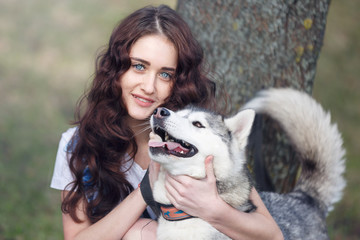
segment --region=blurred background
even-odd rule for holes
[[[97,1],[93,0],[62,1],[44,0],[0,0],[0,240],[45,239],[63,239],[60,205],[60,192],[49,188],[58,144],[62,132],[69,128],[69,121],[73,119],[73,111],[77,100],[91,80],[94,69],[94,59],[99,49],[106,44],[114,26],[127,14],[145,5],[157,5],[164,3],[176,7],[176,0],[160,1],[136,1],[114,0]],[[347,165],[346,178],[348,183],[343,199],[328,218],[329,230],[332,239],[357,239],[360,235],[360,144],[357,138],[360,134],[360,30],[359,0],[332,0],[330,7],[324,44],[318,63],[313,95],[324,107],[332,113],[333,121],[337,122],[344,139],[347,152]]]

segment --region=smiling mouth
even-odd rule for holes
[[[143,98],[139,96],[133,94],[133,97],[137,99],[142,102],[147,103],[152,103],[155,101],[152,100]]]
[[[155,127],[153,133],[151,133],[151,138],[149,142],[150,151],[154,154],[158,154],[160,153],[168,155],[173,155],[178,157],[187,158],[194,156],[198,151],[196,147],[189,143],[183,140],[179,139],[177,139],[171,135],[163,129],[159,127]]]

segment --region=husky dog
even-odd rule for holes
[[[245,105],[239,113],[232,117],[227,118],[202,109],[191,107],[175,112],[160,107],[156,110],[150,120],[152,129],[150,136],[149,147],[150,158],[161,164],[161,168],[158,179],[154,184],[153,194],[156,201],[160,204],[161,212],[157,235],[159,239],[230,239],[202,219],[190,216],[183,212],[174,208],[167,197],[164,183],[166,171],[173,175],[188,175],[199,179],[205,177],[205,170],[204,159],[209,155],[214,156],[213,165],[220,197],[229,204],[240,211],[251,212],[256,208],[249,200],[249,194],[253,185],[248,170],[245,155],[247,140],[251,130],[254,118],[255,112],[269,115],[273,119],[279,122],[289,137],[295,148],[301,156],[301,164],[302,172],[293,191],[287,194],[283,194],[260,192],[260,196],[282,231],[285,239],[328,239],[325,218],[335,203],[341,199],[345,181],[342,175],[345,169],[344,162],[345,151],[342,147],[342,139],[336,125],[332,125],[330,121],[330,115],[324,111],[320,105],[308,95],[295,90],[287,89],[272,89],[262,91],[252,100]]]

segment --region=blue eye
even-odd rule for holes
[[[145,66],[142,64],[137,63],[139,64],[134,64],[132,65],[136,70],[141,71],[145,69]]]
[[[167,79],[171,79],[172,77],[172,75],[166,72],[161,72],[160,75],[160,77]]]

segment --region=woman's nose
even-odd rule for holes
[[[152,75],[148,74],[150,75],[144,77],[142,84],[142,88],[147,94],[151,94],[155,91],[156,75]]]

